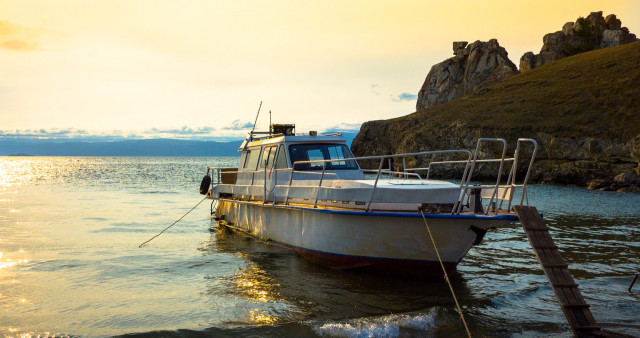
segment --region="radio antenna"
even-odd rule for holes
[[[262,102],[261,100],[254,123],[252,130],[250,134],[252,136],[256,126],[257,121],[260,111],[262,103]]]

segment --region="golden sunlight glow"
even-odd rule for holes
[[[257,309],[255,310],[251,310],[250,309],[248,318],[251,323],[259,325],[268,325],[277,323],[278,319],[277,317],[271,316],[262,312],[265,312]]]
[[[19,264],[25,264],[29,262],[30,261],[26,258],[20,258],[16,260],[11,258],[5,258],[5,261],[3,262],[0,261],[0,269],[8,268],[11,267],[15,266]],[[0,259],[2,259],[4,255],[4,253],[0,252]],[[21,253],[24,253],[24,249],[21,249],[17,252]],[[16,281],[12,281],[13,284]]]
[[[261,302],[266,302],[274,300],[276,295],[275,289],[278,285],[274,283],[272,279],[268,277],[266,272],[260,269],[254,265],[250,265],[240,271],[234,275],[234,279],[236,282],[236,289],[238,293],[247,298]]]
[[[0,44],[3,75],[0,79],[0,88],[6,88],[1,103],[0,127],[9,130],[49,130],[55,128],[76,128],[99,134],[99,130],[200,127],[204,116],[226,127],[234,120],[253,121],[256,105],[262,98],[280,119],[294,121],[302,130],[314,126],[327,127],[341,123],[352,125],[373,119],[391,118],[415,111],[415,100],[398,100],[400,93],[416,94],[430,67],[452,55],[451,42],[498,39],[516,65],[526,51],[540,51],[544,34],[562,29],[563,24],[595,11],[616,14],[633,34],[640,32],[640,2],[632,0],[500,1],[376,1],[356,0],[339,2],[317,0],[225,1],[192,0],[187,3],[149,0],[129,1],[60,1],[6,1],[0,15],[0,37],[12,44]],[[149,125],[147,111],[154,111],[153,125]],[[216,133],[224,133],[225,129],[217,127]],[[5,184],[0,174],[0,186]]]
[[[10,262],[2,263],[0,261],[0,269],[11,267],[16,265],[18,263],[14,262]],[[11,282],[14,283],[14,281]]]

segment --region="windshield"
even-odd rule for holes
[[[300,161],[333,160],[326,163],[326,170],[355,170],[360,169],[355,161],[348,161],[342,160],[353,157],[348,147],[341,144],[294,144],[289,146],[289,151],[292,164],[293,163]],[[295,165],[294,170],[322,170],[323,166],[322,162],[317,163],[308,163]]]

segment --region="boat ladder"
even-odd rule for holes
[[[629,337],[629,336],[601,329],[594,318],[578,287],[565,262],[561,256],[556,245],[539,213],[535,207],[529,206],[515,205],[514,209],[542,268],[552,288],[566,318],[574,334],[579,337]]]

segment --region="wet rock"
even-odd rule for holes
[[[640,134],[629,141],[627,145],[629,149],[630,153],[630,157],[638,164],[635,170],[636,174],[640,176]]]
[[[599,190],[611,187],[612,181],[603,179],[596,179],[591,181],[590,181],[587,186],[589,190]]]
[[[625,186],[639,186],[640,184],[640,176],[639,176],[634,173],[621,173],[614,178],[614,181],[619,184]]]

